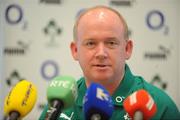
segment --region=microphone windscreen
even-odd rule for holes
[[[49,85],[47,89],[47,95],[48,103],[50,103],[54,100],[59,100],[63,103],[63,107],[64,109],[72,106],[74,103],[77,97],[77,86],[76,81],[73,77],[69,76],[59,76],[55,78],[54,78]]]
[[[83,108],[86,120],[91,120],[89,119],[93,117],[93,115],[100,115],[98,116],[102,119],[100,120],[107,120],[112,116],[113,110],[113,106],[112,99],[110,95],[106,89],[102,86],[101,85],[96,83],[92,83],[87,90],[86,94],[84,98],[84,104]]]
[[[154,115],[156,112],[157,108],[155,103],[153,99],[148,92],[143,89],[141,89],[137,91],[132,94],[125,99],[123,103],[124,108],[128,114],[129,114],[131,118],[133,118],[135,114],[135,112],[142,112],[143,116],[143,119],[149,119],[154,116]]]
[[[36,88],[32,83],[25,80],[21,80],[23,81],[18,82],[11,90],[8,95],[5,99],[4,106],[4,112],[7,117],[12,111],[15,111],[19,113],[20,114],[20,118],[25,116],[25,115],[31,111],[36,101],[37,97],[37,90]]]

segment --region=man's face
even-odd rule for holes
[[[122,75],[124,71],[125,60],[129,58],[130,56],[131,50],[129,50],[128,46],[129,42],[127,42],[124,38],[124,34],[122,22],[121,22],[119,17],[115,14],[109,11],[105,13],[104,11],[93,13],[93,11],[88,14],[84,15],[79,22],[79,24],[77,30],[77,38],[76,42],[72,43],[71,46],[72,53],[74,58],[79,61],[81,67],[83,71],[84,75],[87,80],[102,83],[106,82],[110,82],[114,80],[121,79]]]

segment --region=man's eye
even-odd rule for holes
[[[109,48],[114,48],[118,46],[120,44],[116,41],[109,41],[106,43]]]
[[[113,41],[108,42],[109,45],[116,45],[117,43]]]
[[[91,46],[95,44],[95,43],[91,41],[86,43],[87,46]]]
[[[91,48],[95,47],[96,43],[93,41],[86,41],[84,44],[86,47]]]

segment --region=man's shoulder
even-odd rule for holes
[[[144,81],[143,85],[144,85],[145,90],[146,90],[150,93],[152,97],[158,97],[158,99],[163,99],[161,100],[167,101],[171,100],[171,99],[167,93],[166,94],[166,90],[165,92],[164,90],[159,88],[152,84],[147,82],[148,81]]]
[[[141,82],[141,84],[142,88],[146,90],[152,97],[154,99],[155,103],[157,106],[158,111],[155,117],[159,118],[163,116],[164,119],[170,118],[174,118],[175,119],[179,117],[180,115],[180,114],[177,107],[175,103],[172,99],[166,92],[159,88],[147,82],[142,78],[140,77],[136,77],[136,80],[140,82]]]
[[[135,76],[135,78],[136,82],[139,87],[140,88],[144,89],[153,96],[170,97],[166,94],[168,93],[164,93],[166,92],[161,89],[157,87],[150,83],[149,83],[143,78],[139,76]]]
[[[155,86],[150,83],[149,83],[143,78],[139,76],[135,76],[136,86],[134,91],[138,90],[139,89],[143,89],[145,90],[151,95],[155,102],[157,102],[158,105],[165,107],[165,106],[169,106],[173,105],[174,107],[174,103],[173,101],[167,93],[161,89]]]

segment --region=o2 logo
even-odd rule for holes
[[[50,80],[57,76],[58,74],[59,76],[59,66],[58,65],[55,61],[49,60],[47,61],[46,61],[42,64],[41,69],[41,73],[42,77],[46,80]]]
[[[23,11],[21,7],[16,4],[12,4],[8,6],[5,12],[5,16],[6,20],[9,24],[16,24],[20,22],[22,20],[23,16]]]
[[[165,17],[163,13],[161,11],[157,10],[153,10],[149,12],[146,17],[146,22],[149,29],[150,27],[150,29],[155,31],[156,30],[160,30],[164,29],[164,31],[163,31],[166,36],[169,32],[169,29],[167,25],[165,25]]]
[[[24,14],[23,15],[23,10],[19,5],[15,4],[12,4],[8,6],[7,7],[5,11],[5,18],[8,24],[14,25],[19,23],[22,22]],[[27,26],[27,22],[25,21],[23,21],[23,28],[25,29]]]

